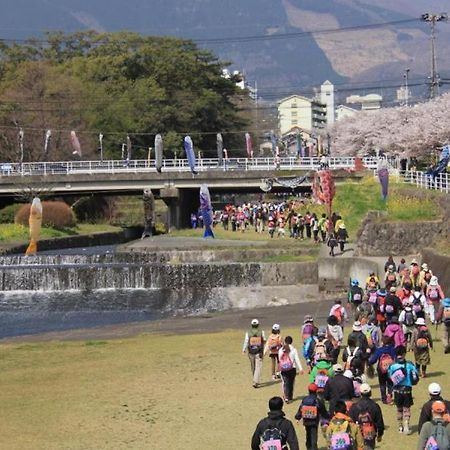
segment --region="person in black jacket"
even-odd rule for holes
[[[432,406],[435,401],[442,401],[445,405],[447,409],[446,413],[450,415],[450,401],[444,400],[441,394],[441,386],[437,383],[433,382],[428,387],[428,391],[430,395],[430,400],[429,400],[423,404],[421,411],[418,426],[418,433],[420,434],[422,427],[424,423],[433,419]]]
[[[359,426],[364,439],[364,450],[374,450],[377,442],[381,442],[385,427],[382,412],[380,407],[376,402],[371,399],[371,388],[367,383],[363,383],[360,388],[361,396],[360,400],[351,407],[348,414],[352,419]]]
[[[326,423],[330,418],[323,401],[317,397],[317,392],[318,386],[312,382],[308,387],[309,395],[304,398],[301,403],[298,411],[294,418],[298,421],[303,420],[303,424],[305,428],[306,436],[306,450],[318,450],[318,428],[320,423]]]
[[[355,395],[353,381],[343,375],[344,370],[341,364],[335,364],[333,368],[335,375],[334,377],[330,378],[325,386],[324,392],[324,396],[325,400],[329,401],[329,412],[332,417],[335,412],[334,407],[335,409],[336,402],[340,400],[345,401],[351,401]]]
[[[279,430],[281,435],[281,442],[283,450],[299,450],[299,445],[295,429],[291,421],[285,418],[285,413],[282,411],[283,403],[282,397],[272,397],[269,401],[269,412],[267,417],[259,421],[251,440],[251,450],[260,450],[262,436],[266,434],[268,430]]]
[[[390,323],[393,316],[398,317],[403,308],[402,302],[396,294],[396,289],[393,285],[389,290],[389,294],[385,296],[384,307],[384,313],[387,323]]]

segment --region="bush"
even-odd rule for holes
[[[7,206],[0,210],[0,223],[5,224],[13,224],[15,220],[15,217],[17,213],[22,206],[25,206],[22,204],[13,204]]]
[[[55,201],[51,202],[42,202],[43,212],[42,226],[51,227],[57,229],[62,229],[68,227],[72,227],[76,224],[76,220],[72,210],[66,203],[59,201]],[[21,207],[17,213],[15,219],[16,224],[28,225],[28,222],[31,204],[26,204]]]

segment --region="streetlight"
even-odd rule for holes
[[[448,20],[448,13],[426,13],[421,16],[422,21],[430,23],[431,29],[431,67],[430,90],[430,98],[434,98],[438,94],[440,81],[439,76],[437,72],[437,62],[435,44],[436,38],[435,27],[437,22],[446,21]]]

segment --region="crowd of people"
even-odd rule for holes
[[[268,233],[271,239],[275,236],[281,238],[288,237],[301,240],[310,239],[317,243],[326,243],[330,248],[330,255],[335,256],[334,249],[339,246],[342,253],[349,237],[345,223],[341,216],[337,213],[333,213],[330,218],[323,213],[318,215],[314,212],[306,211],[303,215],[299,211],[304,205],[303,200],[290,200],[292,201],[269,202],[254,202],[244,203],[237,206],[229,204],[224,207],[222,211],[214,211],[213,226],[221,225],[224,230],[243,233],[253,230],[258,234]],[[201,211],[191,214],[191,227],[195,229],[203,226]]]
[[[386,263],[383,277],[371,272],[365,280],[352,279],[346,302],[338,299],[331,306],[326,324],[318,327],[311,315],[305,316],[300,335],[302,344],[297,351],[292,336],[282,337],[280,324],[273,324],[271,332],[267,339],[257,319],[253,319],[250,330],[246,334],[242,350],[250,357],[254,388],[260,388],[264,356],[270,357],[272,380],[281,379],[282,396],[270,398],[268,416],[259,422],[252,438],[251,449],[299,449],[295,426],[284,416],[283,405],[293,402],[296,376],[308,372],[308,391],[299,404],[295,418],[298,422],[302,421],[306,437],[306,449],[317,449],[320,428],[325,436],[329,450],[370,450],[382,441],[385,428],[382,407],[372,399],[371,378],[377,377],[380,391],[381,405],[395,405],[398,433],[411,435],[411,410],[414,389],[426,389],[418,381],[427,377],[433,348],[432,326],[441,328],[444,355],[450,353],[449,331],[450,327],[450,298],[446,298],[437,278],[425,262],[420,265],[414,258],[408,265],[403,258],[397,266],[391,256]],[[432,381],[428,386],[429,400],[422,406],[418,423],[417,450],[450,450],[450,402],[443,399],[440,385]],[[351,328],[345,340],[344,329],[351,324]]]

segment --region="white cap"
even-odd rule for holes
[[[369,394],[371,392],[371,388],[369,384],[367,383],[362,383],[360,387],[360,390],[361,394]]]
[[[280,329],[280,325],[276,323],[274,325],[273,323],[272,329],[276,331],[279,331]]]
[[[417,318],[417,319],[415,323],[416,325],[420,325],[422,326],[426,325],[425,320],[424,318]]]
[[[343,369],[342,365],[338,363],[338,364],[333,365],[333,368],[334,372],[341,373],[342,373],[344,369]]]
[[[432,395],[439,395],[441,392],[441,387],[438,383],[434,382],[430,384],[429,383],[428,390],[429,394]]]
[[[353,379],[353,374],[351,370],[348,369],[344,371],[343,375],[348,378],[351,379]]]
[[[259,323],[258,319],[254,318],[256,319],[254,319],[251,321],[251,325],[259,325]]]
[[[432,276],[429,283],[430,286],[437,286],[438,284],[438,278],[436,276]]]

